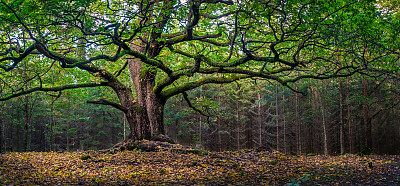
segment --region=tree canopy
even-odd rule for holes
[[[294,83],[302,79],[325,79],[350,76],[359,73],[375,76],[388,75],[392,77],[398,73],[398,34],[399,18],[390,3],[386,4],[377,1],[339,0],[332,1],[312,0],[305,1],[293,0],[265,0],[261,1],[239,0],[139,0],[89,0],[62,1],[58,0],[1,0],[0,5],[0,78],[1,101],[38,91],[55,92],[70,89],[101,86],[107,87],[115,93],[116,97],[90,99],[89,103],[110,105],[124,112],[127,116],[131,129],[133,138],[147,138],[163,132],[163,111],[166,100],[175,95],[183,94],[187,99],[186,92],[206,84],[222,84],[248,78],[273,80],[297,92]]]

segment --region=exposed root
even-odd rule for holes
[[[166,150],[174,150],[183,149],[182,145],[176,144],[167,136],[163,135],[159,135],[156,137],[152,138],[152,140],[138,140],[128,139],[119,143],[108,149],[103,150],[99,151],[105,153],[110,153],[112,154],[126,150],[135,150],[133,149],[149,152],[156,152]]]

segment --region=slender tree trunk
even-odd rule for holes
[[[3,121],[2,119],[3,115],[3,114],[0,114],[0,154],[3,153],[4,136],[4,134],[3,129],[4,131],[3,124],[4,126]],[[3,113],[3,109],[2,108],[0,109],[1,113]]]
[[[236,130],[237,134],[237,149],[239,152],[240,148],[240,125],[239,121],[240,123],[239,108],[239,103],[240,102],[236,101],[236,123],[237,129],[236,127],[237,132]]]
[[[202,123],[201,118],[202,118],[200,114],[199,119],[199,145],[200,149],[202,146]]]
[[[365,131],[366,147],[367,147],[372,150],[372,125],[370,117],[370,112],[368,100],[369,96],[368,87],[368,83],[366,79],[363,79],[362,82],[362,88],[363,96],[368,99],[363,103],[363,118],[365,127]]]
[[[219,152],[222,152],[222,146],[221,131],[221,120],[219,115],[217,119],[218,129],[218,140],[219,148]],[[218,96],[218,102],[221,103],[221,96]],[[219,91],[221,91],[219,88],[218,86]],[[220,108],[217,109],[221,110]]]
[[[275,113],[277,118],[276,119],[276,133],[277,131],[276,136],[277,150],[278,152],[280,148],[279,139],[280,141],[279,132],[279,104],[278,100],[279,102],[278,97],[278,85],[276,85],[276,101],[275,99],[276,103],[276,113]]]
[[[327,128],[325,116],[325,107],[323,97],[324,96],[320,95],[320,100],[321,112],[322,118],[323,134],[323,138],[324,142],[323,140],[324,148],[324,155],[328,155],[328,142],[327,138],[328,140]],[[326,84],[324,81],[324,86],[326,86]]]
[[[282,109],[284,110],[281,112],[285,113],[283,115],[283,131],[284,129],[283,133],[284,137],[283,135],[284,147],[284,153],[287,154],[287,138],[286,123],[286,117],[284,104]],[[282,101],[285,102],[285,96],[283,93],[283,96]]]
[[[399,131],[399,136],[398,140],[399,144],[398,147],[400,147],[400,121],[398,121],[399,125],[398,123]],[[400,149],[399,150],[398,148],[397,153],[400,153]]]
[[[11,119],[11,122],[9,122],[10,126],[9,124],[9,132],[8,137],[9,141],[8,139],[9,143],[9,151],[12,152],[14,151],[14,144],[15,144],[13,139],[14,133],[14,123]],[[19,131],[19,129],[16,130]],[[14,135],[17,136],[19,135]]]
[[[221,130],[221,122],[219,117],[217,122],[218,124],[218,138],[219,152],[222,152],[222,145]]]
[[[28,96],[25,96],[23,104],[24,118],[24,129],[23,148],[26,153],[29,149],[29,143],[28,139],[29,133],[29,110],[28,103],[29,105],[29,100]]]
[[[321,107],[322,113],[322,122],[323,128],[324,144],[324,155],[328,155],[328,148],[327,133],[327,128],[325,118],[325,109],[323,103],[322,104],[322,109]]]
[[[65,122],[67,122],[66,139],[67,140],[66,145],[66,151],[69,152],[70,150],[70,130],[69,132],[70,128],[70,124],[68,120]]]
[[[312,125],[315,125],[320,123],[319,118],[320,113],[319,110],[320,109],[319,102],[319,97],[317,84],[316,86],[312,86],[310,87],[311,89],[312,98],[310,100],[310,105],[312,105],[313,111],[313,120]],[[309,131],[311,138],[310,143],[309,141],[310,147],[311,148],[309,148],[311,152],[316,152],[316,150],[312,148],[312,145],[314,142],[312,134],[317,133],[315,130],[320,128],[318,127],[309,126]],[[313,128],[314,130],[314,131],[312,130]]]
[[[125,113],[121,114],[124,116],[122,116],[123,122],[123,139],[125,142],[126,138],[126,118]]]
[[[302,154],[302,150],[301,135],[301,128],[300,115],[299,105],[300,103],[300,97],[298,93],[296,93],[295,96],[295,113],[296,119],[295,117],[296,130],[297,128],[296,133],[297,150],[297,154],[300,155]],[[297,90],[298,90],[297,86],[296,89]]]
[[[6,151],[5,140],[6,140],[4,134],[5,126],[4,128],[3,117],[4,117],[7,115],[2,113],[6,113],[6,110],[2,108],[6,107],[4,106],[3,105],[0,109],[0,114],[1,112],[0,117],[0,154]],[[2,92],[1,90],[0,93],[0,97],[3,97]],[[3,104],[4,103],[0,103],[2,106]],[[5,103],[4,104],[5,106]]]
[[[55,102],[51,101],[50,110],[50,141],[49,143],[50,151],[53,151],[54,150],[53,146],[54,142],[54,134],[53,130],[54,122],[53,105],[53,103]]]
[[[318,89],[318,87],[311,87],[314,93],[314,101],[313,108],[315,112],[315,114],[318,114],[318,109],[322,110],[321,111],[320,116],[321,114],[322,124],[323,142],[323,147],[324,155],[328,155],[328,151],[327,134],[327,128],[325,118],[325,109],[323,97],[323,93],[320,93]],[[323,83],[325,89],[326,82],[324,81]],[[317,123],[320,121],[316,119],[315,120],[315,122]],[[316,118],[318,117],[314,117]]]
[[[343,81],[341,80],[339,80],[339,103],[340,117],[339,128],[340,138],[339,136],[340,144],[340,154],[344,154],[345,153],[344,144],[344,130],[345,118],[345,114],[344,97],[345,97],[343,87]]]
[[[263,129],[262,124],[262,110],[261,101],[261,97],[260,93],[257,93],[259,103],[258,101],[258,111],[257,115],[258,123],[258,144],[259,142],[258,146],[261,147],[263,145],[262,140],[262,133]]]
[[[347,104],[347,115],[348,131],[348,139],[349,149],[349,153],[353,153],[353,136],[352,127],[351,112],[351,108],[349,104]],[[349,100],[350,93],[349,88],[349,81],[350,80],[346,79],[346,100]]]
[[[348,133],[349,153],[353,153],[353,137],[352,122],[350,117],[351,113],[349,109],[347,112],[348,112]]]

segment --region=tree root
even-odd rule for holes
[[[151,140],[138,140],[128,139],[119,143],[108,149],[101,150],[98,152],[113,154],[127,150],[138,150],[146,152],[152,152],[169,151],[181,153],[189,153],[201,155],[207,154],[204,151],[197,149],[186,148],[179,144],[175,144],[168,136],[163,135],[159,135]]]

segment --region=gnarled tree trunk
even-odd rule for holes
[[[131,132],[127,139],[150,139],[154,136],[160,134],[164,134],[163,115],[165,100],[156,95],[152,89],[152,85],[153,87],[155,82],[148,79],[134,79],[134,82],[136,98],[135,98],[131,89],[120,84],[115,83],[112,87],[117,94],[123,107]],[[139,71],[141,69],[133,69]]]

